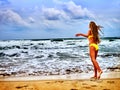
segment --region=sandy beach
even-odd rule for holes
[[[1,86],[0,90],[119,90],[120,87],[119,82],[120,84],[120,79],[104,79],[106,80],[102,80],[101,82],[86,80],[56,80],[42,81],[38,80],[40,81],[14,81],[8,82],[10,81],[0,82],[0,88]]]
[[[93,81],[88,78],[91,76],[88,76],[93,74],[86,74],[86,76],[84,76],[85,74],[80,75],[74,74],[76,75],[58,76],[45,76],[41,77],[37,76],[33,77],[9,77],[1,78],[0,81],[0,90],[119,90],[120,86],[119,83],[120,85],[120,72],[111,72],[107,73],[103,73],[103,74],[100,80],[97,80]]]

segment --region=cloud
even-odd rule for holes
[[[62,19],[66,20],[75,19],[92,19],[90,18],[94,19],[95,17],[96,16],[92,13],[86,8],[82,8],[82,6],[78,5],[77,5],[72,1],[66,2],[68,3],[62,2],[60,4],[60,0],[58,4],[55,0],[55,2],[57,3],[57,6],[52,8],[48,8],[44,7],[42,8],[42,12],[44,17],[49,20],[58,20]]]
[[[64,3],[59,1],[58,4],[60,4],[62,9],[67,13],[67,16],[68,14],[71,18],[76,19],[88,19],[95,18],[95,15],[90,11],[86,8],[82,8],[82,6],[81,5],[77,5],[72,1],[66,2],[68,3],[64,2]]]
[[[67,19],[68,17],[64,11],[62,10],[61,10],[54,8],[49,8],[43,7],[42,10],[43,15],[46,19],[51,20],[56,20],[63,19]]]
[[[29,24],[23,19],[22,18],[19,14],[15,12],[10,9],[2,9],[4,10],[0,10],[0,24],[4,25],[8,25],[19,26],[28,26]]]
[[[29,17],[28,19],[30,23],[35,23],[35,19],[33,17]]]
[[[116,23],[120,23],[120,19],[114,18],[113,17],[111,21]]]

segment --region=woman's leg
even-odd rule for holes
[[[95,77],[97,77],[97,69],[94,64]],[[96,51],[95,52],[95,59],[97,59],[98,50]]]
[[[103,72],[100,68],[100,70],[102,71],[98,72],[98,74],[97,78],[100,79],[100,77]],[[95,53],[95,59],[97,59],[98,49]]]
[[[94,69],[94,76],[93,77],[97,78],[97,69],[93,63]]]
[[[94,68],[94,76],[92,77],[97,77],[97,69],[94,64],[92,58],[94,57],[96,60],[97,55],[94,51],[95,51],[94,48],[90,48],[90,54],[91,60],[93,64]],[[95,53],[95,55],[93,54]]]
[[[94,47],[91,46],[90,49],[90,55],[92,62],[94,66],[95,77],[97,75],[97,71],[98,71],[98,75],[97,78],[101,78],[100,77],[102,73],[102,70],[101,70],[99,65],[97,61],[96,60],[98,51],[96,51]]]

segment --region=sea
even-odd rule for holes
[[[93,72],[93,65],[90,59],[89,53],[89,49],[88,44],[89,46],[88,40],[84,38],[60,38],[58,39],[39,39],[19,40],[0,40],[0,75],[1,77],[8,76],[38,76],[57,75],[64,75],[82,73],[86,73]],[[101,42],[99,45],[99,50],[97,60],[103,72],[110,72],[114,71],[116,72],[120,72],[120,38],[101,38]]]

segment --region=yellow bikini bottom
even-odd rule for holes
[[[97,44],[93,43],[92,42],[89,46],[91,47],[92,45],[96,50],[96,52],[99,48],[99,46]]]

